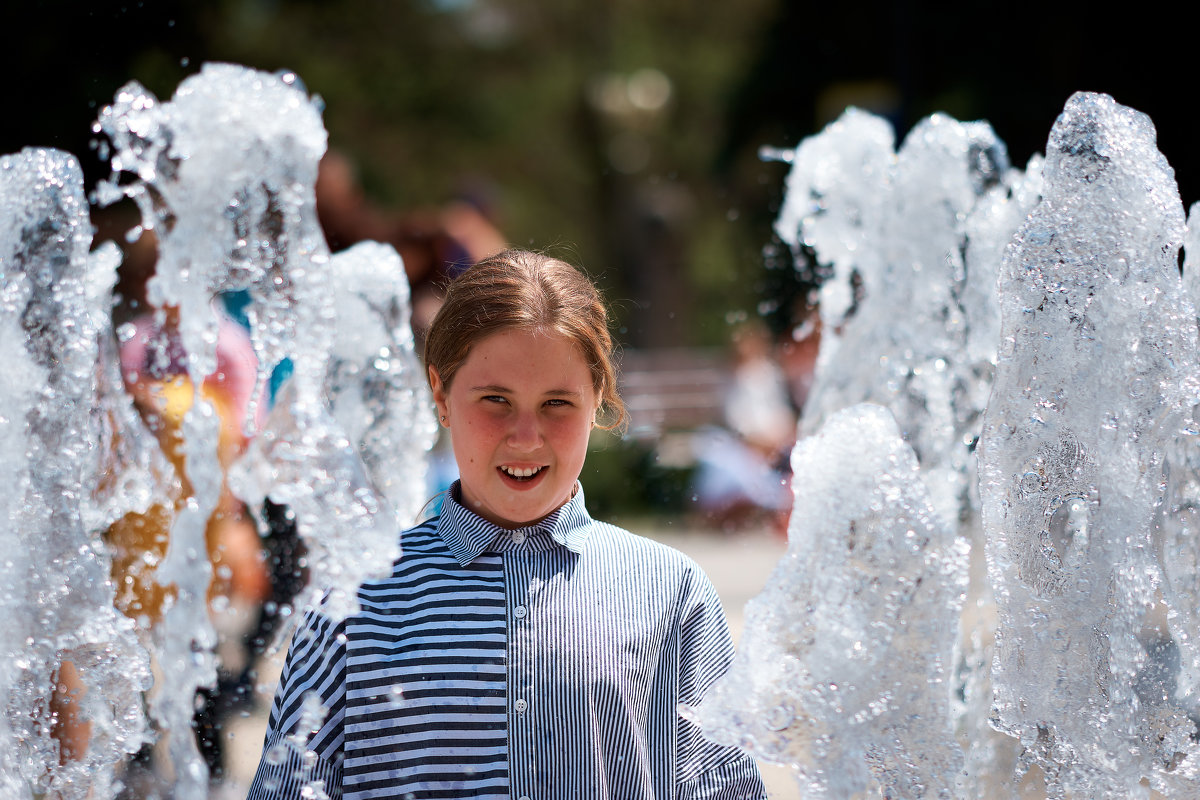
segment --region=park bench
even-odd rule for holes
[[[690,433],[702,427],[724,424],[724,396],[730,377],[729,355],[723,348],[682,348],[627,349],[622,352],[619,384],[622,396],[630,416],[628,436],[661,446],[681,437],[685,440]]]

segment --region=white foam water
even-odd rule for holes
[[[161,102],[137,83],[124,87],[96,123],[110,145],[114,176],[96,190],[101,203],[130,196],[142,211],[142,228],[157,236],[158,264],[146,292],[152,306],[178,308],[179,334],[194,395],[181,427],[191,498],[174,518],[168,551],[155,577],[174,588],[174,600],[157,629],[157,652],[167,682],[154,697],[154,718],[169,737],[177,797],[198,799],[207,793],[207,775],[190,732],[194,691],[215,681],[214,636],[204,598],[211,576],[203,535],[224,478],[216,457],[218,417],[198,388],[215,371],[218,319],[211,306],[223,292],[247,291],[250,335],[259,364],[256,390],[243,424],[253,440],[228,477],[232,490],[255,509],[269,499],[290,508],[305,546],[309,583],[295,603],[322,603],[332,616],[354,610],[356,588],[364,579],[387,570],[399,553],[395,502],[412,514],[411,483],[398,487],[391,482],[422,475],[432,424],[414,379],[411,332],[407,331],[407,286],[398,257],[377,251],[332,260],[316,218],[314,185],[326,141],[318,100],[309,97],[296,77],[216,63],[183,82],[169,101]],[[329,407],[327,397],[348,397],[356,381],[362,402],[348,413],[368,408],[374,416],[360,443],[349,436]],[[253,429],[271,372],[287,359],[293,371],[260,430]],[[335,358],[334,347],[348,339],[375,348],[369,368],[346,369],[351,357]],[[347,291],[383,313],[338,317],[340,298]],[[392,474],[392,456],[409,458],[402,473]],[[367,454],[380,472],[374,482],[362,456]],[[378,451],[407,438],[403,447],[385,457]]]
[[[864,403],[833,414],[819,432],[798,443],[793,453],[795,508],[788,531],[788,549],[760,595],[747,604],[744,635],[734,665],[693,714],[711,738],[742,746],[761,758],[794,767],[810,796],[840,798],[874,789],[889,797],[953,797],[963,759],[949,711],[957,625],[965,591],[967,547],[934,509],[931,496],[919,476],[916,458],[887,409]]]
[[[116,611],[108,557],[100,536],[107,523],[127,512],[143,510],[159,486],[161,463],[140,446],[146,441],[126,402],[98,410],[114,371],[110,309],[116,262],[110,250],[88,255],[92,235],[81,172],[74,156],[54,150],[28,149],[0,160],[0,326],[10,346],[0,398],[0,507],[4,514],[0,537],[0,698],[7,712],[1,728],[0,784],[8,798],[43,792],[67,799],[109,795],[115,790],[114,766],[142,745],[146,732],[141,693],[149,686],[149,662],[130,621]],[[52,695],[64,699],[72,689],[77,714],[88,723],[83,752],[62,759]],[[81,694],[66,676],[73,669],[87,677]]]
[[[854,509],[841,492],[882,471],[865,453],[832,456],[818,452],[832,422],[862,400],[886,405],[915,454],[937,518],[973,545],[970,588],[959,626],[951,719],[965,753],[959,776],[887,786],[875,771],[886,797],[1009,796],[1040,790],[1050,797],[1188,797],[1200,794],[1196,696],[1200,677],[1196,532],[1200,477],[1195,293],[1196,233],[1189,231],[1181,281],[1177,257],[1185,237],[1184,216],[1170,168],[1157,150],[1150,120],[1102,95],[1082,93],[1071,98],[1051,133],[1045,159],[1036,156],[1023,172],[1006,168],[1002,146],[987,128],[935,116],[915,128],[890,158],[882,125],[854,111],[796,149],[779,234],[795,248],[808,248],[832,275],[822,288],[823,348],[796,455],[794,535],[826,501],[806,494],[812,484]],[[844,797],[868,784],[861,765],[850,779],[833,742],[858,756],[870,733],[845,733],[852,706],[811,703],[804,736],[762,747],[764,724],[779,715],[762,697],[787,697],[797,681],[778,652],[803,651],[806,665],[846,657],[844,631],[811,636],[829,596],[839,600],[863,568],[849,559],[828,564],[820,586],[790,549],[762,596],[749,605],[746,649],[713,707],[698,712],[716,737],[747,742],[761,757],[794,765],[808,789]],[[837,696],[884,693],[893,679],[847,668]],[[806,539],[805,560],[856,535],[859,522],[833,519],[822,537]],[[844,627],[857,633],[860,608],[849,603]],[[841,468],[839,486],[824,489],[822,477]],[[841,437],[861,437],[864,425],[841,429]],[[791,582],[802,587],[789,596],[778,588]]]
[[[1071,98],[1052,130],[1047,148],[1042,202],[1026,220],[1007,254],[1001,276],[1002,336],[995,383],[979,452],[990,575],[1000,611],[994,667],[996,726],[1025,744],[1025,760],[1042,768],[1058,791],[1083,796],[1147,796],[1147,785],[1165,792],[1197,792],[1196,726],[1177,697],[1170,651],[1178,645],[1158,615],[1175,618],[1172,628],[1195,630],[1196,607],[1177,604],[1163,581],[1168,567],[1155,526],[1156,509],[1163,501],[1165,455],[1184,431],[1198,398],[1195,312],[1181,285],[1177,257],[1184,234],[1184,215],[1171,170],[1156,146],[1150,119],[1101,95],[1079,94]]]

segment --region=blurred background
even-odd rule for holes
[[[124,83],[136,79],[164,100],[206,61],[230,61],[269,71],[291,70],[324,102],[330,149],[318,190],[322,221],[334,251],[367,237],[393,243],[405,258],[420,321],[435,304],[438,283],[481,252],[505,244],[546,250],[580,264],[600,282],[614,305],[635,413],[632,435],[601,448],[588,489],[601,514],[613,504],[673,507],[690,501],[689,456],[663,444],[662,433],[719,420],[722,382],[738,358],[733,339],[768,336],[771,356],[791,369],[790,403],[798,408],[817,343],[805,325],[818,265],[798,264],[771,234],[788,166],[760,158],[760,148],[791,148],[854,104],[888,117],[900,138],[921,118],[935,111],[991,122],[1019,167],[1040,149],[1066,99],[1076,90],[1103,91],[1153,117],[1161,149],[1176,169],[1185,205],[1198,199],[1197,116],[1187,98],[1187,28],[1145,2],[1111,17],[1081,5],[971,3],[952,8],[931,2],[823,3],[776,0],[700,3],[683,0],[170,0],[46,0],[6,8],[3,70],[8,79],[0,153],[35,145],[67,149],[82,160],[89,188],[109,173],[94,147],[91,123]],[[134,314],[146,268],[130,245],[117,314]],[[700,408],[663,410],[668,368],[683,386],[711,386],[687,400]],[[121,239],[132,220],[111,214],[97,220],[100,238]]]
[[[680,546],[709,569],[739,631],[741,603],[756,593],[781,552],[790,499],[786,460],[819,342],[809,299],[821,265],[796,261],[772,234],[788,166],[760,155],[793,147],[854,105],[890,119],[898,139],[930,112],[990,121],[1017,167],[1042,150],[1054,120],[1075,90],[1101,91],[1151,116],[1187,207],[1200,198],[1200,153],[1190,51],[1195,30],[1147,1],[1108,16],[1088,4],[877,2],[598,0],[36,0],[5,7],[0,65],[6,78],[0,154],[35,145],[65,149],[80,158],[89,190],[110,173],[97,148],[91,124],[121,86],[134,79],[165,100],[206,62],[229,61],[268,71],[291,70],[323,103],[330,148],[317,189],[320,220],[334,252],[366,238],[389,242],[402,254],[413,291],[417,328],[433,312],[441,283],[478,257],[507,245],[541,249],[580,265],[600,282],[616,312],[615,331],[624,352],[623,391],[634,417],[627,436],[597,435],[584,475],[591,513]],[[198,723],[214,776],[220,776],[222,742],[240,737],[227,771],[243,780],[256,765],[272,668],[262,669],[254,714],[240,709],[256,666],[252,659],[244,672],[209,692]],[[149,237],[126,242],[135,214],[119,207],[96,212],[97,240],[112,239],[126,249],[114,315],[119,323],[144,313],[140,292],[155,263]],[[274,553],[271,581],[296,574]],[[694,535],[735,530],[758,539]],[[231,628],[221,642],[238,642],[244,631]],[[431,492],[451,477],[437,472]],[[226,796],[245,796],[235,781]]]

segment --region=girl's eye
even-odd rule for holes
[[[481,398],[483,401],[491,403],[505,403],[506,399],[502,396],[496,395],[489,395]]]
[[[555,398],[557,399],[549,399],[546,404],[552,407],[568,407],[571,405],[570,401]]]

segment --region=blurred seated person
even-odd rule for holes
[[[796,439],[797,416],[791,402],[788,382],[783,370],[773,357],[772,339],[765,324],[755,322],[745,324],[736,330],[733,337],[734,351],[733,377],[724,399],[724,414],[726,425],[750,447],[761,453],[771,464],[788,454]]]
[[[713,522],[724,529],[735,529],[764,520],[785,531],[791,501],[789,454],[796,439],[797,416],[791,403],[786,376],[772,356],[772,340],[765,325],[754,321],[737,329],[733,336],[734,360],[731,378],[723,402],[725,429],[710,428],[697,433],[692,447],[699,466],[693,483],[700,509]]]
[[[815,378],[816,366],[819,357],[822,325],[818,310],[814,307],[804,307],[800,324],[793,328],[791,334],[779,342],[778,359],[786,377],[793,408],[802,414]]]

